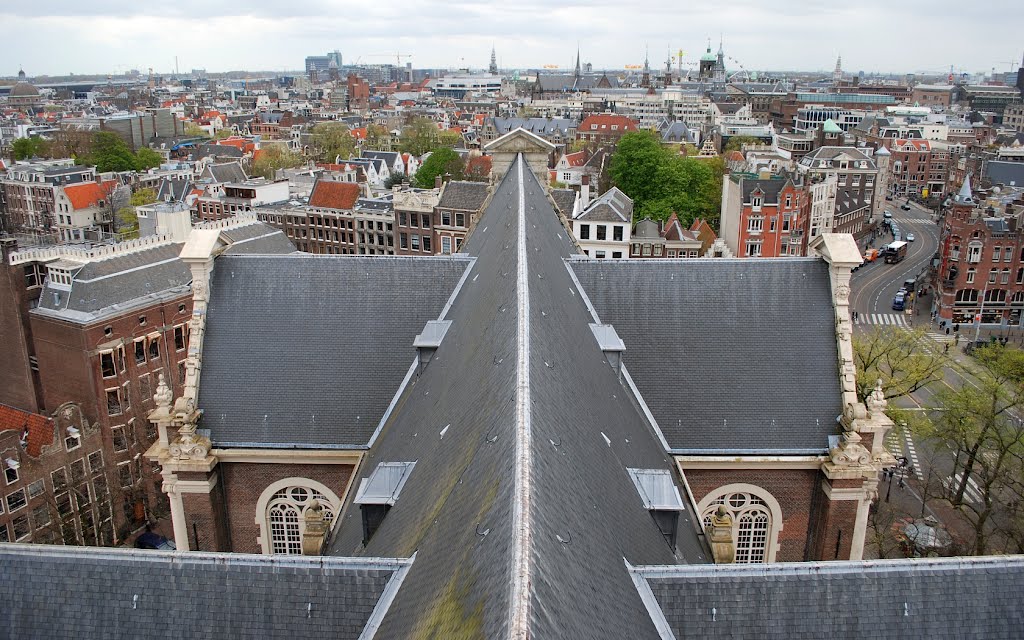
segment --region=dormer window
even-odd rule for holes
[[[362,479],[354,501],[361,508],[363,529],[363,545],[367,544],[381,524],[390,509],[398,500],[400,493],[417,462],[385,462],[378,465],[369,478]]]
[[[650,513],[662,534],[671,547],[675,548],[679,512],[685,509],[678,489],[675,485],[670,471],[666,469],[642,469],[628,468],[627,470],[643,502],[644,506]]]
[[[755,211],[759,211],[762,207],[763,199],[761,195],[755,195],[752,199],[752,206]]]

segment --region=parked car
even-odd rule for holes
[[[913,242],[915,241],[915,237],[913,233],[908,233],[906,236],[906,240],[909,242]]]
[[[908,205],[910,204],[903,204],[902,206],[901,204],[901,209],[905,211],[910,211],[911,209],[912,208]]]
[[[893,216],[892,212],[888,210],[887,210],[883,213],[883,217],[886,219],[891,219]]]
[[[905,309],[905,291],[897,293],[893,300],[892,307],[893,310],[901,311]]]

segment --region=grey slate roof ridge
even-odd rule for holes
[[[658,579],[745,576],[767,577],[773,574],[799,576],[855,575],[867,572],[881,573],[902,571],[911,568],[915,571],[938,571],[983,570],[988,567],[1014,567],[1024,571],[1024,555],[997,555],[993,556],[965,556],[930,558],[881,559],[853,561],[794,562],[780,562],[756,564],[648,565],[631,566],[631,571],[648,578]]]

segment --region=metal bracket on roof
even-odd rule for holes
[[[422,332],[415,337],[414,342],[414,346],[417,350],[419,361],[419,372],[423,371],[440,345],[451,324],[450,320],[433,320],[427,322]]]

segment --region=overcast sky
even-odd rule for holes
[[[715,51],[721,34],[730,69],[773,70],[833,69],[838,53],[847,72],[911,72],[949,70],[950,65],[971,72],[1017,69],[1023,52],[1024,10],[1019,0],[860,0],[851,3],[832,0],[743,0],[690,2],[649,0],[632,9],[632,3],[608,0],[519,0],[514,2],[414,0],[352,2],[337,0],[227,0],[174,0],[167,2],[111,0],[50,0],[39,3],[0,1],[0,75],[13,75],[23,66],[28,75],[79,73],[123,73],[129,69],[173,71],[176,55],[182,72],[201,67],[213,72],[240,69],[301,70],[305,56],[340,50],[344,63],[395,63],[396,53],[409,54],[414,67],[486,67],[493,43],[502,69],[522,69],[572,64],[578,42],[584,60],[599,68],[641,64],[648,46],[652,65],[663,67],[668,51],[684,50],[684,62],[698,60],[711,37]]]

